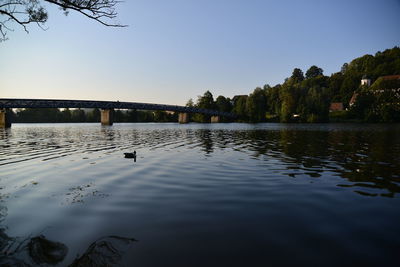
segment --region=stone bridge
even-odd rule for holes
[[[173,105],[156,104],[132,102],[106,101],[76,100],[64,100],[42,99],[10,99],[0,98],[0,127],[11,127],[11,122],[8,118],[7,109],[18,108],[97,108],[101,109],[101,125],[113,125],[113,117],[114,109],[124,109],[147,110],[156,110],[178,112],[179,114],[179,123],[189,123],[189,113],[199,113],[211,116],[211,122],[219,122],[221,117],[235,118],[236,114],[212,110],[198,108]]]

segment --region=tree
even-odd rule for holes
[[[281,89],[280,96],[281,105],[280,116],[280,121],[283,122],[289,122],[295,110],[296,106],[296,102],[294,90],[296,88],[286,85],[288,84],[284,84]]]
[[[114,109],[114,121],[117,122],[125,122],[125,116],[124,111],[123,113],[120,109],[116,109],[115,111]]]
[[[101,115],[100,109],[96,108],[95,107],[92,111],[88,112],[86,118],[87,122],[96,122],[100,121]]]
[[[342,72],[338,72],[333,74],[332,74],[329,79],[328,86],[332,95],[331,95],[333,103],[334,102],[341,102],[341,99],[339,93],[340,93],[340,89],[344,79]]]
[[[323,122],[328,120],[329,111],[329,105],[328,88],[322,88],[317,85],[315,85],[308,90],[307,95],[306,101],[305,112],[302,117],[302,120],[308,122]]]
[[[186,104],[187,107],[194,107],[194,103],[192,98],[190,98]]]
[[[341,73],[344,74],[345,74],[348,68],[348,63],[344,63],[341,68]]]
[[[43,108],[39,109],[31,108],[25,108],[27,109],[20,110],[17,114],[17,121],[20,122],[27,122],[31,123],[38,122],[53,123],[58,122],[60,121],[62,116],[60,111],[56,108]]]
[[[306,79],[308,79],[316,77],[320,75],[323,75],[323,70],[320,68],[314,65],[312,66],[307,70],[306,75]]]
[[[360,93],[357,97],[355,104],[350,108],[350,116],[356,119],[363,120],[371,122],[373,122],[377,121],[377,117],[376,113],[372,107],[373,107],[375,102],[375,98],[371,91],[367,90],[369,91],[364,91]]]
[[[359,87],[360,81],[357,77],[355,77],[347,75],[341,84],[340,91],[340,97],[343,103],[349,103],[350,100],[355,90],[356,92]]]
[[[71,122],[72,114],[70,109],[68,108],[65,109],[61,112],[62,116],[63,123],[64,122]]]
[[[292,73],[291,79],[295,82],[300,82],[304,80],[304,75],[302,70],[298,68],[295,68]]]
[[[133,109],[127,111],[127,122],[138,122],[139,114],[138,116],[138,111]]]
[[[215,102],[216,106],[219,111],[226,112],[230,112],[232,108],[232,106],[229,98],[223,97],[225,96],[219,95],[221,96],[218,96]]]
[[[238,116],[239,120],[243,121],[247,121],[248,117],[247,113],[246,112],[246,104],[248,96],[246,95],[242,95],[238,96],[235,96],[233,99],[234,102],[233,107],[233,112]]]
[[[261,88],[257,88],[252,92],[254,93],[250,94],[246,101],[246,112],[251,122],[260,122],[265,121],[265,116],[267,108],[266,103],[267,105],[267,101],[264,92]]]
[[[164,111],[158,110],[154,112],[154,121],[157,122],[166,122],[168,121],[168,117],[166,112]]]
[[[71,114],[71,118],[72,122],[85,122],[86,120],[86,115],[84,111],[85,110],[78,109],[74,109]]]
[[[267,105],[267,112],[273,115],[279,115],[280,113],[281,108],[280,93],[281,85],[279,84],[271,88],[269,85],[264,85],[264,88],[263,88],[266,95]]]
[[[197,101],[196,106],[197,108],[206,109],[211,109],[211,110],[216,108],[215,102],[214,101],[213,96],[211,92],[207,90],[204,94],[203,96],[199,96]],[[194,120],[200,122],[208,122],[210,121],[210,117],[209,115],[201,114],[194,114],[193,117]]]
[[[204,94],[203,96],[199,96],[197,103],[197,107],[199,108],[208,109],[214,109],[215,107],[215,105],[212,93],[211,92],[207,90]]]
[[[5,0],[0,2],[0,41],[7,40],[7,31],[13,31],[9,24],[15,23],[19,25],[28,33],[27,25],[32,24],[36,24],[42,28],[45,24],[48,18],[48,13],[44,6],[44,2],[57,6],[67,15],[71,11],[77,12],[106,26],[115,27],[124,27],[127,25],[123,25],[113,22],[117,15],[115,8],[120,1],[116,0]]]

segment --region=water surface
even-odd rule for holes
[[[360,264],[376,266],[400,263],[400,125],[333,124],[116,124],[110,127],[103,127],[97,124],[13,124],[11,129],[0,129],[0,225],[6,235],[17,240],[42,234],[51,240],[61,242],[69,248],[68,255],[59,266],[67,266],[95,240],[103,236],[114,235],[137,238],[122,259],[127,266],[234,266],[319,265],[353,265]],[[136,162],[132,159],[125,159],[123,153],[135,151],[137,155]]]

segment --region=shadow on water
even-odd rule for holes
[[[19,237],[11,237],[6,234],[6,229],[0,225],[0,266],[9,267],[19,267],[56,265],[63,262],[68,253],[68,247],[63,243],[47,239],[44,235],[23,238]],[[129,238],[117,236],[105,236],[91,243],[81,256],[78,255],[67,267],[116,266],[120,266],[123,255],[127,252],[133,242],[138,241],[133,238]],[[0,224],[7,214],[7,208],[0,205]]]
[[[0,231],[0,247],[1,251],[0,262],[0,266],[8,267],[27,266],[56,265],[63,262],[68,252],[68,248],[65,244],[47,239],[42,235],[37,236],[23,240],[19,238],[13,238],[6,235],[3,228]],[[119,266],[123,256],[127,251],[133,242],[138,241],[134,239],[116,236],[105,236],[91,243],[84,253],[76,258],[68,267],[115,266]]]
[[[43,235],[23,237],[11,237],[6,234],[7,227],[3,226],[2,223],[7,215],[8,210],[6,206],[0,204],[0,266],[9,267],[21,267],[55,265],[62,263],[68,253],[68,247],[64,244],[60,242],[49,240]],[[109,266],[119,266],[122,258],[135,240],[134,238],[130,238],[117,236],[105,236],[91,243],[81,256],[77,256],[72,263],[66,266],[72,267]]]

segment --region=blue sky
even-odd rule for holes
[[[239,94],[248,94],[256,87],[266,84],[275,85],[291,75],[292,70],[298,66],[305,72],[312,64],[321,67],[326,75],[339,71],[342,64],[365,54],[371,54],[400,45],[400,0],[338,0],[334,1],[312,0],[295,1],[283,0],[276,1],[260,0],[128,0],[118,6],[118,21],[130,26],[126,28],[108,28],[72,12],[67,16],[57,9],[48,5],[49,17],[46,32],[31,24],[28,35],[16,25],[9,35],[10,40],[0,43],[0,97],[84,99],[130,101],[184,105],[189,98],[195,99],[209,89],[216,98],[220,94],[229,97]]]

